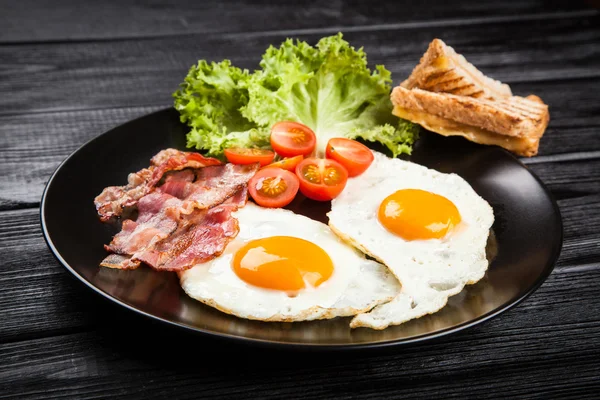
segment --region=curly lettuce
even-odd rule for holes
[[[391,88],[390,72],[378,64],[372,72],[368,67],[366,55],[362,48],[357,50],[344,40],[341,33],[320,40],[315,47],[301,41],[286,40],[279,48],[269,47],[261,59],[260,69],[252,73],[232,66],[228,60],[209,64],[204,60],[192,67],[179,90],[174,93],[175,107],[181,114],[181,121],[192,127],[187,137],[188,146],[206,150],[212,156],[220,156],[226,147],[255,147],[264,148],[269,146],[269,129],[275,123],[284,120],[300,122],[314,129],[317,136],[317,155],[323,155],[328,140],[333,137],[360,138],[385,145],[394,156],[404,153],[410,154],[414,142],[418,136],[418,126],[391,115],[392,106],[389,96]]]
[[[174,93],[175,107],[180,112],[180,120],[190,126],[191,130],[187,135],[187,146],[202,150],[206,150],[208,155],[220,157],[224,149],[232,147],[267,147],[269,143],[269,130],[247,119],[241,114],[241,110],[249,101],[248,91],[245,85],[250,76],[248,71],[232,66],[229,60],[225,60],[219,63],[209,63],[201,59],[196,65],[191,67],[179,90]]]

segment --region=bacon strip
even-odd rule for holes
[[[237,220],[230,214],[247,202],[247,183],[257,170],[259,165],[240,165],[226,164],[205,167],[194,170],[188,169],[167,174],[162,185],[137,200],[138,214],[137,220],[124,220],[121,230],[105,248],[112,253],[100,265],[113,268],[134,269],[143,262],[158,270],[181,271],[220,255],[230,240],[236,236],[239,230]]]
[[[256,173],[258,166],[254,164],[250,165],[242,165],[227,164],[219,166],[210,166],[196,170],[196,182],[189,184],[184,188],[178,187],[177,188],[161,186],[159,190],[163,191],[170,190],[169,194],[180,195],[184,201],[181,207],[181,213],[186,214],[190,213],[195,209],[206,209],[222,203],[246,186],[251,177]]]
[[[127,254],[132,255],[150,246],[154,243],[166,237],[177,228],[179,221],[178,207],[182,204],[181,200],[168,194],[154,192],[145,196],[139,200],[138,205],[139,214],[136,221],[130,220],[123,221],[122,228],[120,232],[114,236],[110,244],[105,246],[105,250],[120,254]]]
[[[196,210],[185,217],[178,227],[176,231],[150,248],[135,256],[135,259],[141,261],[158,270],[173,271],[182,271],[200,263],[205,262],[218,256],[223,252],[229,241],[235,237],[239,231],[237,220],[230,215],[236,208],[226,205],[219,205],[207,210]]]
[[[174,149],[166,149],[155,155],[151,160],[151,167],[143,169],[135,173],[130,173],[128,177],[128,184],[124,186],[113,186],[105,188],[94,200],[97,211],[102,221],[107,221],[113,217],[122,215],[124,209],[135,205],[139,199],[151,192],[167,172],[181,170],[187,168],[201,168],[206,166],[219,165],[222,163],[218,160],[213,158],[207,158],[197,153],[188,152],[184,152]]]
[[[177,230],[151,248],[136,257],[136,260],[144,262],[157,270],[180,271],[187,269],[197,264],[206,262],[222,254],[229,241],[235,237],[239,231],[237,220],[231,216],[232,212],[245,205],[247,198],[247,188],[245,185],[223,203],[208,210],[194,210],[192,214],[185,215]]]
[[[105,258],[100,264],[100,266],[117,269],[135,269],[139,267],[141,263],[140,261],[132,261],[131,256],[127,255],[115,254],[111,254]]]

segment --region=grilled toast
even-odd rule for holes
[[[509,86],[485,76],[464,58],[440,40],[435,38],[410,77],[392,91],[391,98],[394,108],[393,114],[416,123],[431,131],[447,136],[462,136],[476,143],[500,146],[519,155],[530,157],[538,153],[539,142],[549,122],[548,108],[539,97],[532,95],[527,97],[513,96]]]
[[[478,98],[499,98],[513,95],[509,86],[486,76],[470,63],[461,55],[456,53],[452,47],[448,46],[440,39],[434,39],[421,59],[419,64],[414,69],[409,78],[402,82],[401,86],[407,89],[418,88],[434,92],[441,92]]]

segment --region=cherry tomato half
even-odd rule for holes
[[[225,149],[224,153],[228,161],[234,164],[252,164],[258,162],[262,166],[269,164],[272,162],[275,156],[274,152],[269,150],[259,149],[237,148],[228,148],[230,149]]]
[[[374,156],[371,150],[366,146],[354,140],[343,138],[334,138],[329,140],[326,149],[326,157],[332,159],[343,165],[348,170],[348,176],[353,177],[361,174],[370,166],[374,159]]]
[[[316,145],[316,134],[308,127],[300,123],[286,121],[274,124],[271,130],[270,142],[272,147],[275,152],[283,157],[293,157],[299,155],[307,156],[313,151]]]
[[[270,168],[274,167],[279,168],[293,172],[294,172],[297,165],[302,161],[304,157],[301,155],[289,158],[285,158],[281,160],[267,165],[262,168]]]
[[[267,168],[259,171],[253,176],[249,182],[248,190],[251,196],[258,205],[272,208],[283,207],[290,203],[294,198],[298,191],[299,183],[297,176],[293,173],[280,168]]]
[[[347,182],[348,174],[346,170],[341,164],[334,160],[329,159],[307,158],[300,163],[296,168],[296,173],[300,182],[300,191],[308,198],[319,201],[328,201],[338,196],[344,188]]]

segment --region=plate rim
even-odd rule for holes
[[[541,187],[550,200],[554,213],[554,218],[558,228],[558,246],[553,250],[552,257],[534,283],[521,295],[511,299],[502,306],[473,319],[454,326],[430,333],[407,338],[358,343],[313,343],[270,340],[218,332],[188,325],[170,320],[136,308],[105,292],[88,281],[70,265],[62,256],[52,241],[46,223],[46,203],[48,192],[55,178],[67,162],[82,149],[115,129],[134,122],[152,115],[172,111],[172,106],[142,115],[106,130],[85,142],[67,156],[56,168],[48,180],[43,191],[40,204],[40,221],[45,242],[56,260],[72,275],[94,292],[101,297],[150,320],[156,322],[164,323],[168,326],[183,330],[189,333],[201,335],[219,340],[225,340],[243,344],[255,345],[270,348],[301,350],[352,350],[382,348],[414,344],[437,339],[460,332],[485,322],[519,305],[538,289],[551,274],[560,256],[564,242],[564,228],[559,206],[551,191],[547,188],[543,181],[518,158],[504,149],[498,148],[515,161],[530,174]]]

